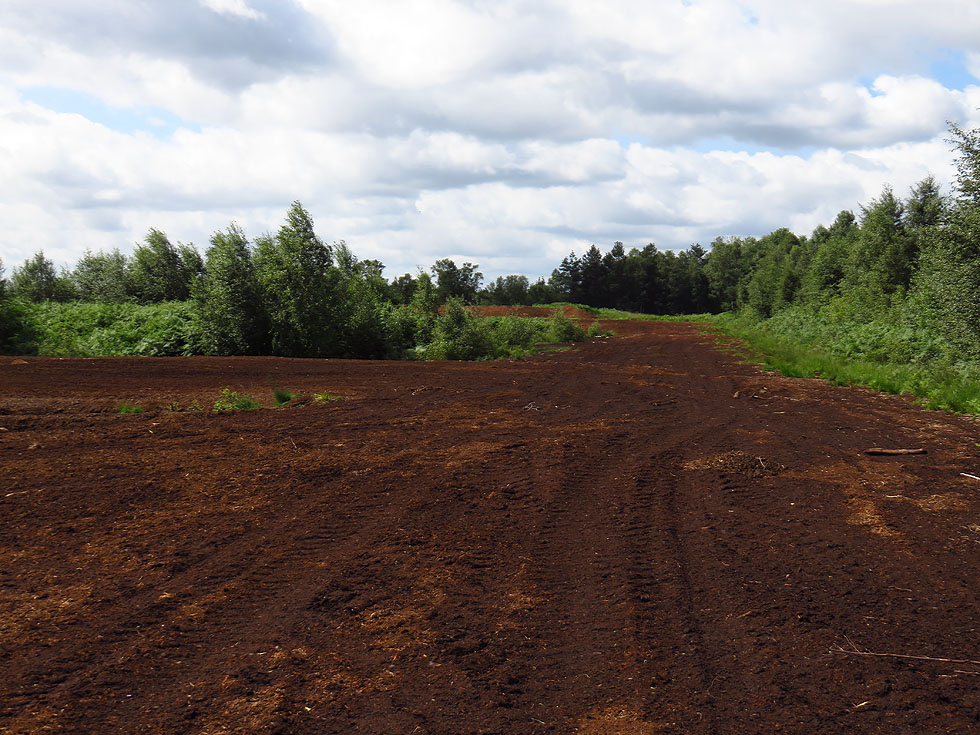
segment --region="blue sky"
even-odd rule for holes
[[[22,101],[35,104],[54,113],[79,115],[87,120],[123,134],[131,135],[140,130],[162,140],[170,138],[177,129],[182,128],[200,132],[200,126],[196,123],[183,120],[171,111],[160,107],[132,106],[111,106],[94,94],[77,90],[44,86],[19,89]]]
[[[497,0],[362,0],[175,0],[166,4],[105,0],[96,4],[36,0],[0,5],[0,256],[8,270],[40,249],[60,264],[71,265],[87,249],[132,249],[151,226],[204,248],[211,234],[235,220],[253,237],[278,227],[291,201],[301,199],[327,241],[344,239],[359,257],[381,259],[390,278],[447,256],[478,263],[488,277],[509,273],[547,276],[566,253],[613,242],[675,249],[729,235],[760,235],[785,225],[803,234],[878,195],[886,184],[901,194],[929,173],[950,182],[952,156],[945,141],[948,119],[970,128],[980,124],[980,6],[964,0],[936,0],[932,3],[827,0],[805,5],[768,0],[609,0]]]

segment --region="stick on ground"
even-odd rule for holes
[[[923,448],[905,449],[896,449],[878,448],[876,447],[865,450],[865,454],[874,455],[909,455],[926,454],[927,450]]]

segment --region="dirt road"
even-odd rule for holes
[[[980,480],[980,436],[975,422],[917,409],[902,399],[765,374],[710,346],[695,324],[615,323],[619,336],[518,362],[431,364],[259,359],[0,359],[0,733],[569,733],[631,735],[662,733],[980,733],[980,663],[980,630]],[[185,409],[195,403],[208,409],[223,386],[251,393],[268,405],[261,411],[219,414]],[[276,386],[304,394],[329,393],[344,400],[271,408]],[[925,448],[925,455],[868,456],[869,447]],[[138,416],[113,412],[122,400],[148,409]]]

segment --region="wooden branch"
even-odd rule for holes
[[[926,454],[927,450],[923,448],[907,449],[896,449],[878,448],[876,447],[865,450],[865,454],[874,455],[911,455]]]

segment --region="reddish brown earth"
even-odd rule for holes
[[[915,407],[903,399],[764,374],[706,343],[695,324],[613,323],[620,336],[522,361],[468,364],[355,362],[269,359],[0,359],[0,732],[9,733],[566,733],[629,735],[664,733],[980,733],[980,650],[980,483],[959,473],[980,474],[977,424]],[[209,405],[225,386],[254,394],[269,406],[273,387],[343,396],[345,400],[239,413],[165,410],[169,403]],[[869,447],[928,449],[924,456],[867,456]],[[148,408],[142,416],[113,413],[121,400]],[[841,649],[897,656],[847,655]]]
[[[509,306],[482,306],[478,305],[466,307],[470,312],[478,316],[504,316],[537,317],[545,318],[549,317],[557,310],[567,317],[573,319],[584,319],[595,320],[594,316],[584,309],[568,305],[557,307]],[[445,313],[445,305],[439,308],[439,313]]]

